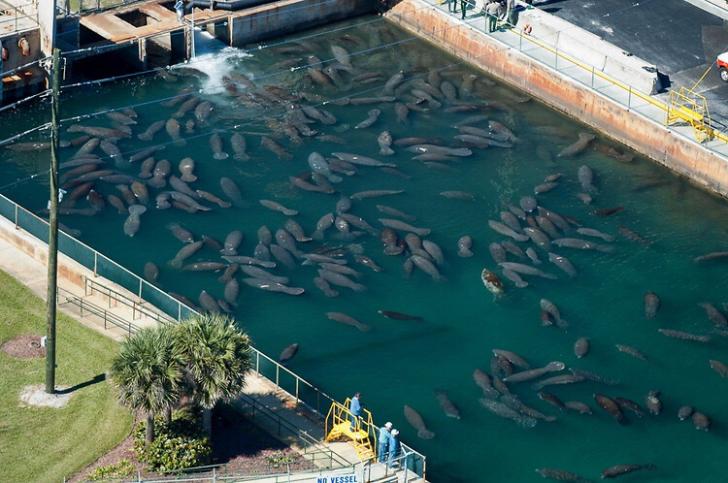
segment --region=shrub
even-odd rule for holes
[[[134,450],[140,461],[145,463],[150,471],[167,473],[204,465],[209,462],[212,451],[209,441],[201,429],[198,416],[190,411],[183,410],[175,412],[170,424],[160,418],[156,419],[157,434],[154,441],[147,445],[145,441],[145,422],[140,423],[135,433]]]
[[[127,459],[123,459],[118,462],[113,464],[98,467],[88,476],[88,480],[93,481],[101,481],[111,479],[120,479],[128,477],[133,474],[135,469],[133,464]]]

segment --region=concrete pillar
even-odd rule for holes
[[[40,38],[40,44],[41,50],[45,56],[50,56],[54,47],[52,43],[55,36],[56,22],[56,17],[55,13],[56,7],[56,0],[38,0],[37,4],[39,25],[41,37]]]

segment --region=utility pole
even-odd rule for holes
[[[51,394],[55,393],[56,337],[56,306],[57,284],[58,226],[58,159],[57,155],[59,140],[58,112],[59,108],[60,84],[60,51],[57,47],[53,49],[51,79],[52,98],[51,103],[51,155],[49,173],[49,225],[47,291],[47,325],[46,348],[46,372],[45,389],[47,393]]]

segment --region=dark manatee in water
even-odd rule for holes
[[[428,430],[423,419],[419,413],[414,409],[408,405],[404,405],[404,415],[408,422],[417,432],[417,437],[424,439],[432,439],[436,435],[432,431]]]
[[[454,403],[449,399],[448,395],[445,391],[441,390],[435,390],[435,395],[437,400],[446,416],[457,419],[461,419],[460,411]]]
[[[638,471],[656,470],[658,468],[653,464],[620,464],[605,469],[602,471],[601,476],[602,479],[609,479],[618,477],[626,474],[631,473]]]
[[[542,477],[546,479],[557,481],[576,482],[588,482],[588,480],[574,473],[564,470],[552,468],[538,468],[534,471]]]
[[[655,318],[657,312],[660,306],[660,298],[653,292],[649,291],[644,294],[644,311],[646,319],[651,319]]]
[[[285,363],[289,361],[297,354],[299,347],[299,343],[293,343],[285,348],[281,353],[278,358],[278,362]]]

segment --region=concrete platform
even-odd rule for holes
[[[660,71],[669,76],[673,86],[692,86],[714,62],[718,54],[728,50],[728,30],[722,18],[698,7],[700,2],[683,0],[658,0],[635,2],[626,2],[622,0],[557,0],[537,2],[538,7],[593,33],[618,46],[656,65]],[[724,124],[728,124],[728,85],[719,80],[717,69],[713,68],[696,91],[707,97],[712,117]],[[714,4],[721,5],[726,14],[724,18],[728,18],[728,10],[722,0]]]

